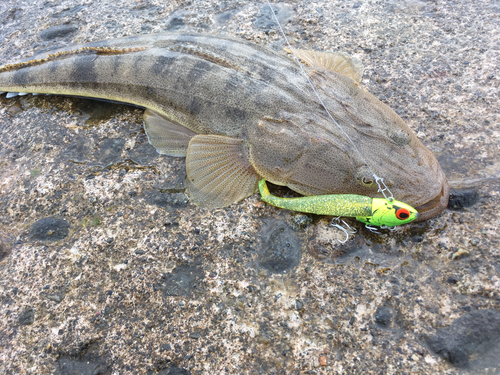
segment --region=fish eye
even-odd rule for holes
[[[374,183],[373,179],[365,177],[364,176],[361,180],[361,182],[365,185],[370,185],[370,186]]]
[[[360,185],[369,188],[376,186],[375,180],[374,179],[368,167],[364,166],[359,168],[356,174],[356,179]]]
[[[409,218],[410,217],[410,213],[407,209],[403,208],[398,208],[396,211],[396,217],[400,220],[405,220]]]

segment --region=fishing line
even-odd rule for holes
[[[375,179],[379,189],[378,191],[381,192],[385,199],[386,199],[391,203],[394,199],[393,194],[387,186],[383,181],[383,178],[377,176],[373,170],[362,155],[357,147],[354,142],[344,130],[339,123],[335,120],[326,107],[323,101],[319,95],[314,85],[305,71],[302,64],[298,58],[293,50],[276,15],[274,9],[269,0],[266,1],[270,8],[275,21],[278,26],[285,41],[294,58],[298,64],[303,74],[306,78],[314,93],[322,106],[328,115],[330,119],[347,138],[350,142],[361,159],[369,169]]]

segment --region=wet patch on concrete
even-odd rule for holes
[[[273,29],[277,28],[278,26],[272,13],[271,9],[268,4],[263,4],[259,14],[257,16],[254,21],[254,26],[258,29],[268,32]],[[280,23],[280,24],[284,25],[294,17],[297,16],[296,15],[292,8],[288,4],[282,3],[273,3],[272,6],[274,8],[274,12]]]
[[[290,271],[300,263],[301,255],[301,241],[286,221],[273,221],[269,220],[267,224],[263,226],[258,235],[262,240],[259,251],[257,260],[259,265],[272,273],[281,273]]]
[[[446,360],[454,366],[461,368],[469,367],[470,362],[479,361],[480,357],[487,355],[490,350],[495,350],[497,353],[500,346],[500,312],[496,310],[486,309],[468,313],[458,318],[448,327],[442,328],[437,330],[434,335],[426,337],[426,341],[431,350]]]
[[[97,144],[98,149],[96,150],[93,156],[96,163],[102,166],[106,166],[117,162],[122,160],[121,156],[123,148],[125,144],[125,140],[121,138],[106,138]]]
[[[78,135],[68,147],[65,152],[66,159],[70,162],[78,164],[83,164],[87,163],[90,159],[92,155],[92,148],[93,150],[92,140],[84,135]]]
[[[141,132],[135,137],[133,147],[126,147],[126,150],[125,150],[127,157],[133,160],[141,165],[157,165],[160,159],[165,158],[165,156],[160,155],[152,145],[148,142],[146,134],[142,132],[141,128]]]
[[[172,270],[172,272],[162,276],[161,281],[157,284],[156,288],[162,291],[164,297],[175,296],[189,296],[194,288],[196,288],[197,282],[204,276],[204,272],[199,261],[188,265],[181,265]]]
[[[127,106],[123,104],[100,100],[96,100],[77,98],[73,98],[74,110],[80,112],[81,116],[84,121],[80,126],[94,126],[109,120],[123,112]]]
[[[111,366],[109,363],[109,359],[107,359],[98,354],[99,350],[99,346],[95,343],[90,342],[80,345],[80,348],[74,350],[70,353],[60,355],[56,361],[57,369],[55,374],[62,375],[78,374],[81,375],[107,375],[111,374]]]

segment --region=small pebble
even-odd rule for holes
[[[199,339],[201,336],[202,335],[198,332],[194,332],[190,333],[189,337],[192,339]]]
[[[467,250],[463,249],[460,249],[452,255],[452,261],[461,256],[468,255],[471,253]]]
[[[7,109],[7,113],[12,116],[15,116],[23,111],[23,109],[18,105],[13,105]]]
[[[123,264],[118,264],[113,267],[114,270],[118,272],[123,271],[121,270],[127,269],[127,265],[122,263]]]
[[[296,214],[294,217],[294,223],[300,226],[306,226],[306,225],[311,223],[312,221],[312,219],[308,216],[304,214]]]
[[[473,246],[477,246],[480,242],[479,238],[474,238],[470,240],[470,242]]]
[[[326,366],[327,364],[327,357],[325,356],[320,356],[319,358],[319,362],[320,366]]]

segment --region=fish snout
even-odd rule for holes
[[[447,207],[449,198],[449,194],[450,190],[448,182],[443,172],[439,166],[439,177],[442,181],[441,188],[440,192],[435,196],[427,202],[414,208],[418,211],[418,217],[415,222],[424,221],[437,215],[441,212]]]

